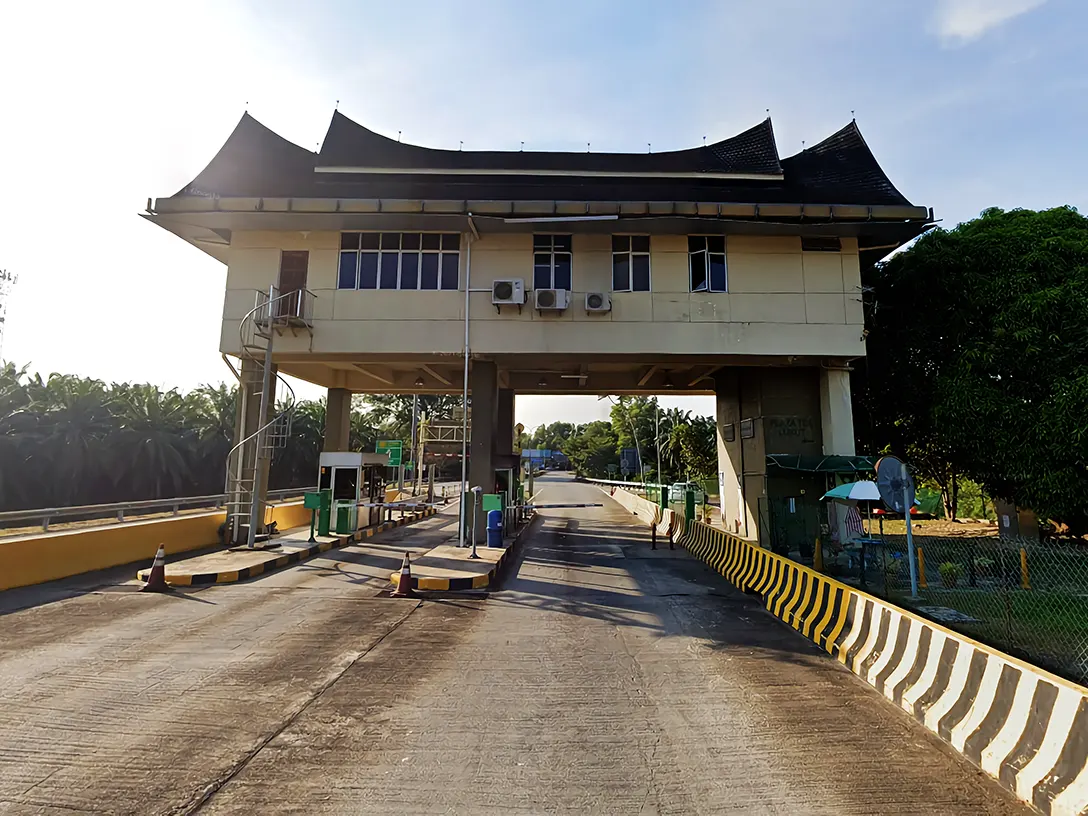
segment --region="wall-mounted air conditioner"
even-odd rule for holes
[[[522,279],[498,279],[493,282],[492,289],[492,303],[497,306],[506,305],[515,305],[520,306],[525,303],[525,294],[524,283]]]
[[[595,313],[602,313],[609,312],[612,306],[610,295],[602,292],[590,292],[585,294],[585,308],[586,312]]]
[[[538,289],[534,291],[535,297],[535,305],[536,309],[542,311],[547,310],[562,311],[569,307],[569,291],[564,289]]]

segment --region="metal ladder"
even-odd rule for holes
[[[237,372],[227,361],[239,382],[239,415],[243,429],[254,401],[259,403],[258,428],[235,444],[226,457],[226,528],[228,543],[239,546],[244,542],[250,549],[256,545],[258,527],[262,527],[261,502],[255,499],[267,491],[264,484],[266,464],[275,451],[285,447],[291,434],[292,420],[297,401],[291,384],[272,366],[272,349],[275,336],[285,328],[310,327],[309,321],[301,314],[304,297],[313,295],[303,290],[281,294],[273,286],[267,293],[257,291],[255,306],[242,319],[239,330],[242,365]],[[278,408],[272,403],[277,383],[283,388],[284,397]],[[256,364],[248,367],[244,364],[247,359]]]

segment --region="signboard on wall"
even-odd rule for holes
[[[637,448],[624,448],[621,450],[620,465],[620,469],[625,473],[635,473],[641,471]]]

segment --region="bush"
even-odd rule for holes
[[[938,569],[942,582],[947,588],[955,588],[959,578],[963,576],[963,570],[960,564],[953,562],[945,562],[939,565]]]

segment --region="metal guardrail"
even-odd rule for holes
[[[228,497],[225,493],[214,495],[145,500],[115,503],[0,512],[0,535],[4,535],[3,528],[30,526],[26,522],[40,524],[43,532],[48,531],[51,523],[59,519],[95,520],[113,518],[118,524],[126,521],[126,513],[145,515],[163,511],[171,511],[172,515],[178,515],[181,509],[205,507],[217,508],[225,506]],[[308,487],[270,491],[266,494],[271,502],[299,496],[316,488]]]

